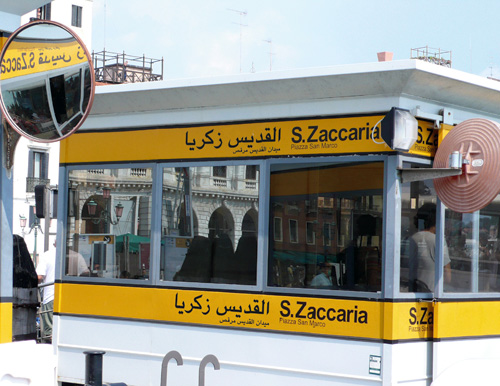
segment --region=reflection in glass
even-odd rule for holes
[[[401,184],[401,215],[400,288],[400,292],[434,292],[436,233],[436,206],[437,198],[432,179]],[[447,272],[449,271],[449,260],[446,245],[445,249]],[[421,165],[411,165],[415,168],[421,168]]]
[[[92,73],[89,58],[79,40],[61,26],[41,21],[27,26],[10,40],[1,59],[2,71],[0,75],[0,92],[3,110],[13,128],[22,134],[40,141],[58,140],[70,134],[83,122],[83,118],[88,111],[92,98]]]
[[[283,287],[297,287],[352,290],[357,291],[381,291],[382,228],[383,208],[383,162],[359,164],[328,165],[312,168],[305,168],[301,165],[292,165],[286,170],[271,172],[270,226],[269,275],[269,285]]]
[[[400,288],[400,292],[416,292],[433,293],[435,288],[435,273],[436,261],[440,260],[443,267],[443,285],[445,290],[452,288],[455,282],[461,278],[453,272],[455,250],[449,238],[445,238],[442,256],[436,255],[437,229],[436,223],[437,215],[437,205],[438,199],[434,187],[433,180],[428,180],[405,183],[401,185],[401,213]],[[424,168],[426,166],[405,164],[405,168]]]
[[[67,247],[65,266],[65,274],[71,276],[91,276],[108,278],[149,279],[150,257],[152,172],[150,168],[143,169],[98,169],[74,170],[69,172]]]
[[[213,173],[212,167],[170,168],[163,168],[163,175],[161,267],[160,278],[167,281],[204,282],[252,285],[256,283],[257,257],[258,209],[258,166],[255,166],[255,174],[247,174],[248,166],[241,165],[223,167],[224,175]]]
[[[448,242],[452,264],[452,286],[445,287],[445,291],[454,292],[476,293],[481,292],[500,292],[499,268],[500,254],[500,247],[498,237],[498,231],[500,224],[500,195],[493,202],[478,212],[472,213],[457,213],[447,209],[445,215],[445,237]]]
[[[85,80],[81,69],[77,69],[77,72],[70,71],[42,80],[38,80],[36,84],[25,87],[15,84],[2,84],[2,94],[5,106],[14,122],[25,132],[34,137],[47,140],[61,137],[72,132],[83,116],[88,106],[90,94],[84,95],[84,89],[82,85]],[[85,99],[87,104],[81,103]]]
[[[15,90],[9,90],[4,87],[2,90],[4,103],[15,123],[24,131],[34,136],[43,136],[48,135],[56,129],[52,120],[48,98],[46,85],[44,81],[39,81],[33,84],[29,89],[19,88]]]

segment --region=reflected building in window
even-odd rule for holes
[[[206,167],[174,168],[165,166],[162,173],[161,246],[161,280],[174,280],[197,281],[204,275],[209,277],[205,281],[255,284],[258,222],[258,168],[249,168],[245,165],[232,165],[218,168]],[[89,274],[100,277],[149,279],[153,202],[152,194],[154,182],[152,168],[124,168],[120,169],[96,169],[72,170],[69,174],[68,231],[67,235],[68,249],[81,254],[89,268]],[[202,248],[202,259],[208,262],[204,268],[197,263],[197,268],[205,271],[203,275],[190,274],[191,257],[187,258],[201,241],[204,240],[209,247]],[[251,258],[237,258],[241,253],[251,254]],[[249,273],[251,278],[242,277]]]
[[[280,287],[317,287],[312,284],[315,277],[322,274],[322,267],[329,267],[329,289],[340,289],[372,292],[381,290],[383,194],[383,163],[367,163],[365,164],[347,164],[343,166],[324,165],[310,168],[291,165],[285,170],[271,171],[270,221],[272,221],[269,250],[269,268],[268,285]]]

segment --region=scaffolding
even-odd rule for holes
[[[452,51],[445,51],[438,48],[433,48],[427,46],[423,47],[411,49],[411,59],[416,59],[425,61],[442,66],[450,68],[452,67]]]
[[[104,50],[100,52],[92,52],[92,59],[94,67],[96,82],[115,84],[145,82],[158,81],[163,80],[163,59],[154,59],[143,56],[134,56],[123,53],[117,53]]]

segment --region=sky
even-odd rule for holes
[[[500,77],[500,47],[499,30],[500,0],[268,0],[93,0],[92,50],[98,52],[103,50],[164,60],[164,79],[193,78],[316,67],[372,62],[377,62],[377,52],[389,51],[394,53],[394,60],[409,59],[414,48],[428,47],[451,53],[442,55],[452,61],[452,68],[478,75]]]

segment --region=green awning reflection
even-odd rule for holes
[[[150,238],[136,235],[128,233],[121,235],[115,237],[116,247],[116,252],[124,252],[124,245],[128,245],[128,251],[131,253],[139,253],[141,243],[150,243]]]
[[[293,251],[288,250],[286,251],[272,251],[272,257],[277,260],[286,261],[290,261],[296,264],[319,264],[325,262],[337,262],[336,256],[332,254],[322,254],[313,252]]]

